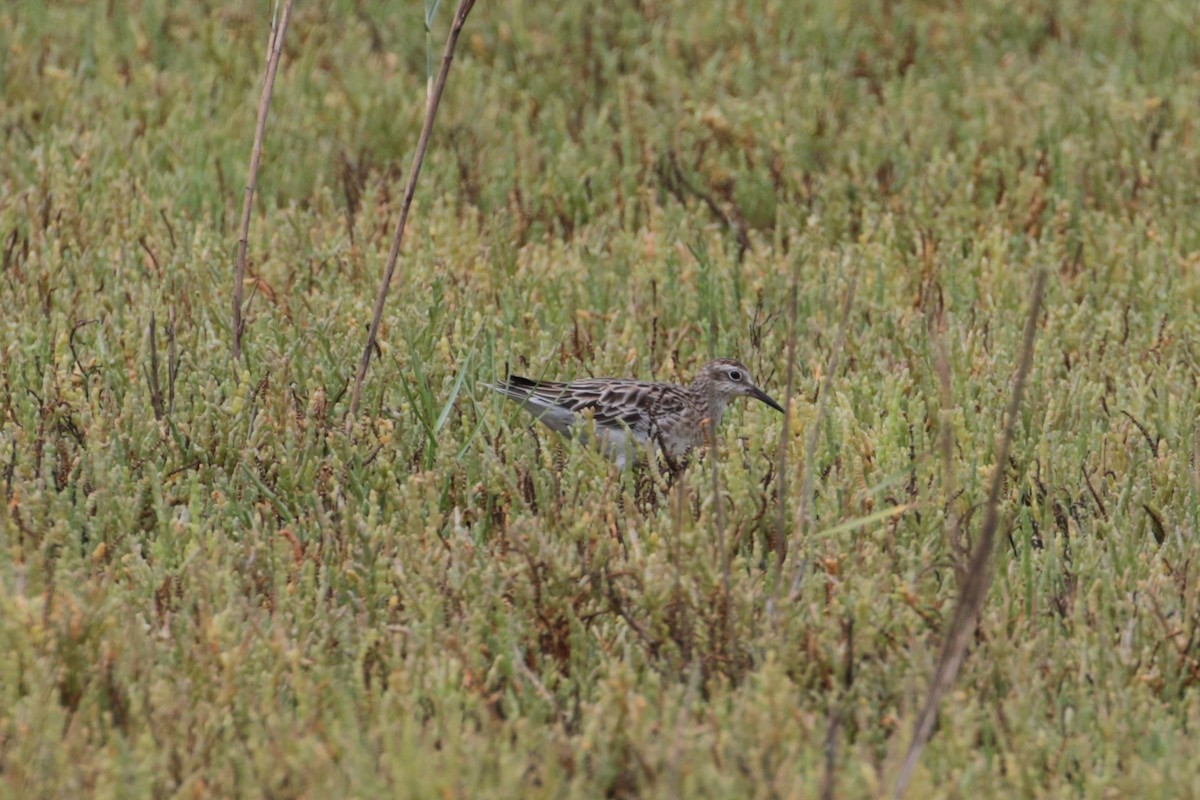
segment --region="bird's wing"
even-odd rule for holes
[[[653,401],[658,385],[630,380],[586,380],[568,384],[571,407],[578,413],[590,410],[597,428],[604,430],[629,430],[639,439],[643,440],[648,437],[653,424],[654,408]]]
[[[595,426],[602,430],[623,430],[627,428],[640,439],[646,439],[650,434],[656,401],[661,385],[629,380],[595,379],[565,383],[533,380],[512,374],[504,381],[490,387],[502,394],[521,403],[538,419],[552,428],[563,432],[579,421],[581,415],[590,410]]]
[[[561,433],[569,433],[571,427],[579,420],[574,410],[562,402],[567,390],[567,384],[548,381],[536,381],[519,375],[512,375],[495,384],[486,384],[489,388],[519,403],[537,419],[552,429]]]

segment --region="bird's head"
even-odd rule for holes
[[[784,412],[784,408],[756,385],[747,367],[738,361],[729,359],[718,359],[705,365],[697,375],[694,385],[705,389],[716,403],[722,408],[735,398],[741,396],[752,397],[780,412]]]

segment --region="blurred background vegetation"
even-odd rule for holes
[[[342,0],[296,6],[276,87],[253,222],[244,362],[230,364],[229,301],[237,223],[271,18],[269,2],[16,2],[0,7],[0,787],[11,796],[752,796],[871,795],[892,783],[929,678],[991,472],[1007,471],[995,580],[965,668],[941,715],[910,796],[1196,795],[1200,782],[1191,733],[1200,720],[1198,389],[1200,9],[1170,0],[607,3],[480,2],[468,21],[438,119],[359,418],[348,436],[340,424],[424,108],[427,60],[422,5]],[[554,438],[476,384],[511,369],[554,378],[613,375],[684,381],[710,354],[742,358],[774,396],[783,396],[792,280],[798,288],[796,383],[784,474],[778,473],[779,418],[758,406],[735,413],[723,430],[718,514],[707,459],[696,463],[669,498]],[[1035,270],[1050,273],[1031,380],[1008,464],[993,461]],[[780,481],[790,550],[777,581],[773,562]],[[857,281],[836,373],[826,377],[851,276]],[[812,477],[811,523],[800,529],[797,498]],[[452,8],[436,15],[432,42],[439,50]]]

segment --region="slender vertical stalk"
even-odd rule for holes
[[[157,351],[156,316],[152,310],[148,330],[148,343],[150,351],[150,365],[146,370],[146,376],[153,410],[156,420],[161,420],[164,415],[165,411],[160,379],[159,360]]]
[[[938,378],[939,394],[939,440],[942,464],[943,504],[948,520],[956,489],[954,469],[954,413],[951,366],[945,332],[945,312],[939,299],[936,315],[929,317],[927,329],[933,351],[935,372]],[[949,526],[948,541],[958,586],[962,586],[965,579],[968,553],[961,540],[961,523],[956,516]]]
[[[265,128],[276,75],[283,47],[284,36],[290,19],[293,0],[284,0],[284,6],[277,26],[274,25],[268,51],[268,59],[258,109],[256,127],[245,189],[239,236],[232,305],[232,356],[235,364],[241,357],[243,287],[247,265],[248,237],[253,201],[262,153]]]
[[[174,413],[176,379],[178,375],[180,362],[178,357],[175,322],[175,307],[171,304],[169,311],[167,334],[168,338],[168,366],[167,370],[168,384],[168,399],[167,410],[170,415]]]
[[[793,267],[789,313],[789,328],[787,346],[787,360],[786,389],[784,399],[785,414],[781,434],[778,459],[777,483],[778,491],[778,513],[776,526],[774,582],[777,592],[781,580],[782,566],[787,550],[786,515],[787,493],[789,483],[787,473],[787,454],[790,441],[790,426],[795,380],[795,356],[797,331],[799,263],[798,257]]]
[[[414,196],[416,184],[428,145],[437,111],[446,83],[459,35],[476,0],[460,0],[448,36],[436,82],[427,97],[426,114],[406,184],[399,218],[395,228],[390,250],[376,300],[366,343],[359,364],[351,395],[350,404],[345,423],[346,431],[350,431],[359,406],[362,386],[370,360],[372,351],[375,347],[389,288],[395,272],[404,232]]]
[[[907,788],[918,761],[932,731],[934,719],[943,696],[953,683],[966,656],[967,649],[991,581],[990,558],[999,522],[998,506],[1016,422],[1022,403],[1027,377],[1032,363],[1038,320],[1041,311],[1046,275],[1043,269],[1036,275],[1030,311],[1025,326],[1022,354],[1006,413],[1004,429],[997,453],[979,539],[972,552],[951,623],[944,638],[941,653],[922,708],[916,721],[907,754],[893,792],[894,797],[900,798]]]

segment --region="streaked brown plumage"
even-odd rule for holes
[[[568,383],[535,380],[515,375],[489,387],[520,404],[537,419],[555,431],[578,438],[586,438],[580,424],[590,415],[603,450],[621,466],[631,463],[642,449],[662,450],[670,459],[678,459],[705,442],[709,433],[719,425],[728,403],[738,396],[754,397],[782,413],[783,408],[755,385],[746,366],[732,359],[719,359],[705,365],[689,385],[682,385],[609,378],[579,380]]]

